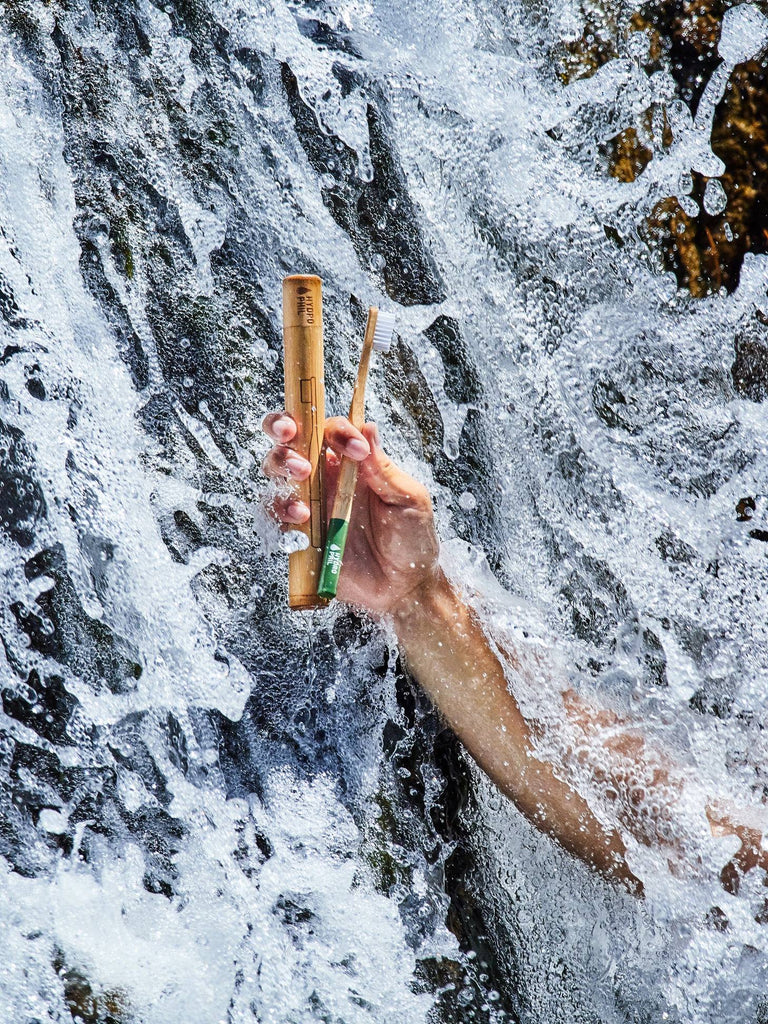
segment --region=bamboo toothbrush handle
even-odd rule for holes
[[[364,422],[365,406],[365,392],[378,316],[378,311],[377,307],[370,307],[356,381],[354,388],[348,417],[355,427],[361,429]]]
[[[365,410],[365,393],[378,312],[377,307],[370,307],[368,319],[359,365],[348,417],[355,427],[361,429],[364,422]],[[346,457],[342,457],[331,518],[349,521],[357,481],[358,463]]]
[[[357,429],[361,429],[364,423],[365,411],[365,393],[378,314],[377,307],[370,307],[369,313],[357,375],[350,406],[348,418]],[[358,463],[346,457],[342,457],[337,486],[331,518],[349,520],[357,481]]]
[[[358,475],[358,463],[343,456],[339,471],[337,488],[332,511],[332,520],[343,520],[348,523],[350,519]]]

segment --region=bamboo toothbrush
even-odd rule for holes
[[[344,456],[339,471],[336,494],[330,520],[317,593],[319,597],[329,599],[336,595],[352,508],[358,473],[358,463]],[[372,351],[386,353],[391,345],[394,328],[394,315],[370,307],[357,376],[349,412],[349,419],[356,428],[361,429],[364,421],[365,390]]]

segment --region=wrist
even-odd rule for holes
[[[423,635],[425,626],[434,625],[455,613],[458,600],[451,584],[440,566],[436,567],[414,587],[401,597],[397,601],[390,609],[393,625],[398,638],[402,641],[415,633]]]

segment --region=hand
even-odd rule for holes
[[[368,423],[360,433],[345,417],[335,417],[326,421],[324,438],[326,511],[330,517],[341,456],[346,456],[359,463],[358,480],[338,590],[338,599],[377,613],[393,612],[438,577],[437,559],[439,546],[434,527],[431,499],[426,489],[392,462],[382,450],[376,425]],[[303,480],[310,475],[311,465],[289,446],[297,431],[295,421],[286,413],[272,413],[265,418],[262,429],[277,442],[265,458],[262,469],[269,477]],[[310,514],[308,506],[294,497],[276,499],[274,506],[276,517],[286,527],[306,523]]]

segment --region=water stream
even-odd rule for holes
[[[695,111],[680,99],[669,71],[649,68],[647,32],[631,31],[632,3],[615,9],[619,56],[570,84],[559,73],[558,46],[582,33],[587,15],[578,6],[523,0],[124,0],[10,0],[0,5],[0,688],[0,1017],[11,1024],[81,1021],[156,1024],[424,1022],[756,1022],[768,1019],[768,916],[764,872],[750,871],[734,896],[717,879],[734,843],[700,836],[702,802],[714,796],[756,806],[766,797],[768,416],[733,386],[734,341],[768,318],[767,258],[747,254],[737,289],[695,299],[681,289],[642,229],[658,201],[673,196],[695,218],[691,171],[708,176],[707,212],[723,210],[722,163],[709,146],[713,115],[735,66],[766,48],[768,19],[747,3],[725,13],[717,66]],[[433,491],[447,568],[478,603],[490,636],[527,654],[534,676],[510,680],[525,710],[564,728],[561,687],[632,717],[676,763],[698,795],[679,837],[697,867],[687,875],[626,835],[647,898],[632,899],[541,837],[472,765],[404,673],[390,634],[343,607],[296,617],[285,609],[286,544],[269,517],[260,421],[282,396],[279,283],[297,270],[324,278],[329,407],[346,407],[367,305],[379,303],[397,314],[397,344],[373,366],[369,407],[391,452]],[[605,144],[630,126],[644,131],[652,159],[632,183],[607,172]],[[648,109],[667,119],[669,139],[641,128]],[[555,739],[548,755],[568,760]]]

